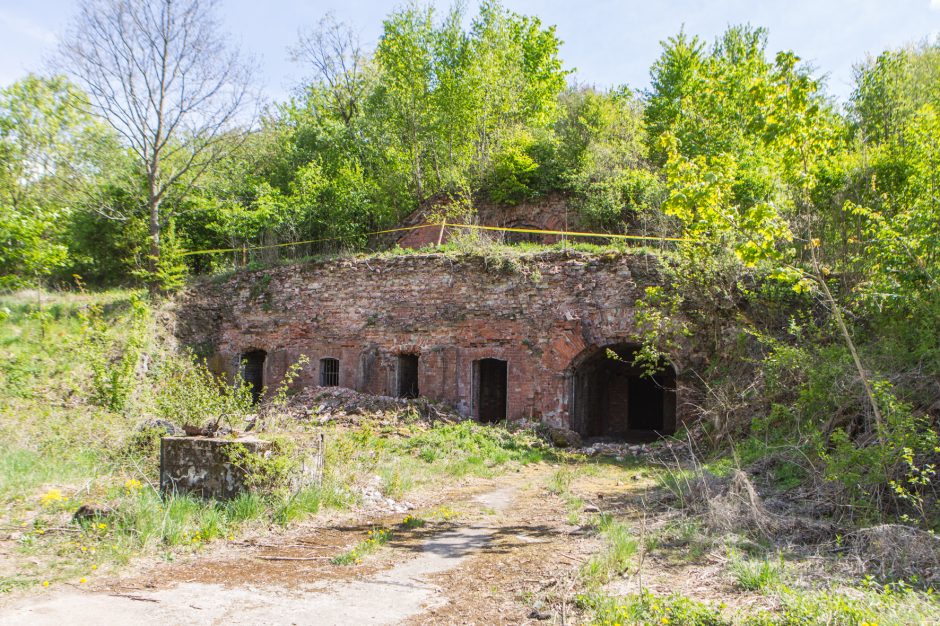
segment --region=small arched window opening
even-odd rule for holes
[[[320,386],[328,387],[329,386],[339,386],[339,363],[338,359],[332,358],[322,358],[320,361]]]
[[[249,388],[251,393],[253,402],[257,403],[261,398],[264,387],[264,365],[266,358],[266,352],[262,350],[252,350],[243,354],[241,358],[241,377]]]

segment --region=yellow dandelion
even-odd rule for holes
[[[81,577],[79,581],[80,584],[84,584],[86,582],[86,578],[85,577]]]
[[[669,618],[664,616],[664,617],[661,618],[661,623],[665,625],[665,624],[669,624],[670,622]]]
[[[107,524],[103,523],[99,523],[97,527],[99,528],[97,529],[103,530],[107,529]]]
[[[58,489],[50,489],[44,494],[40,497],[40,501],[43,506],[47,506],[56,502],[63,500],[63,496],[62,492]]]
[[[134,479],[129,479],[125,482],[124,486],[127,491],[131,492],[140,490],[142,487],[141,481]]]
[[[96,564],[92,564],[91,567],[92,570],[96,570],[97,569],[97,565]]]
[[[49,587],[50,583],[48,580],[46,580],[42,582],[43,587]]]
[[[87,547],[83,546],[82,545],[80,549],[82,552],[86,552],[87,551]]]

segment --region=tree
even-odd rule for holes
[[[328,97],[331,111],[347,125],[360,113],[367,90],[367,68],[368,60],[361,47],[357,34],[347,25],[336,21],[332,14],[327,14],[319,23],[317,28],[300,31],[298,43],[290,50],[293,60],[310,66],[314,72],[312,84],[323,88]]]
[[[940,109],[940,38],[932,43],[926,42],[896,50],[886,51],[874,58],[870,58],[855,67],[855,86],[851,98],[850,109],[855,122],[866,140],[874,144],[892,142],[903,144],[905,123],[926,103]]]
[[[64,203],[82,181],[88,180],[94,172],[95,150],[108,143],[107,132],[89,116],[81,111],[79,106],[84,96],[78,88],[61,76],[47,78],[31,74],[0,92],[0,201],[22,210],[26,205]]]
[[[69,213],[82,203],[103,168],[103,156],[116,145],[107,129],[78,108],[84,94],[62,76],[46,77],[30,75],[0,92],[0,206],[4,207],[0,220],[0,273],[6,286],[17,286],[32,280],[39,282],[65,263],[68,253],[64,232],[67,226]]]
[[[251,71],[221,33],[215,14],[216,0],[155,0],[149,3],[132,0],[84,0],[60,50],[62,66],[87,90],[90,107],[116,130],[136,156],[146,178],[149,237],[149,269],[153,277],[160,273],[161,231],[170,216],[160,210],[171,189],[183,197],[191,190],[201,176],[232,147],[231,135],[241,132],[251,124]],[[150,286],[153,292],[159,288],[152,278]]]

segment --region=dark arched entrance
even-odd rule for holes
[[[631,441],[643,441],[674,433],[676,426],[676,400],[675,369],[669,365],[652,377],[643,375],[642,370],[632,364],[638,347],[628,344],[615,344],[598,349],[587,355],[573,368],[572,428],[587,438],[607,438]]]
[[[264,365],[266,357],[266,352],[262,350],[252,350],[243,354],[241,360],[241,374],[243,379],[250,389],[253,401],[257,403],[260,399],[263,392],[264,384]]]

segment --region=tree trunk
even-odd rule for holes
[[[160,198],[157,191],[156,177],[152,174],[148,179],[149,242],[148,270],[150,274],[148,278],[148,289],[152,296],[158,294],[161,288],[157,275],[160,259],[160,236],[161,232],[160,213]]]

